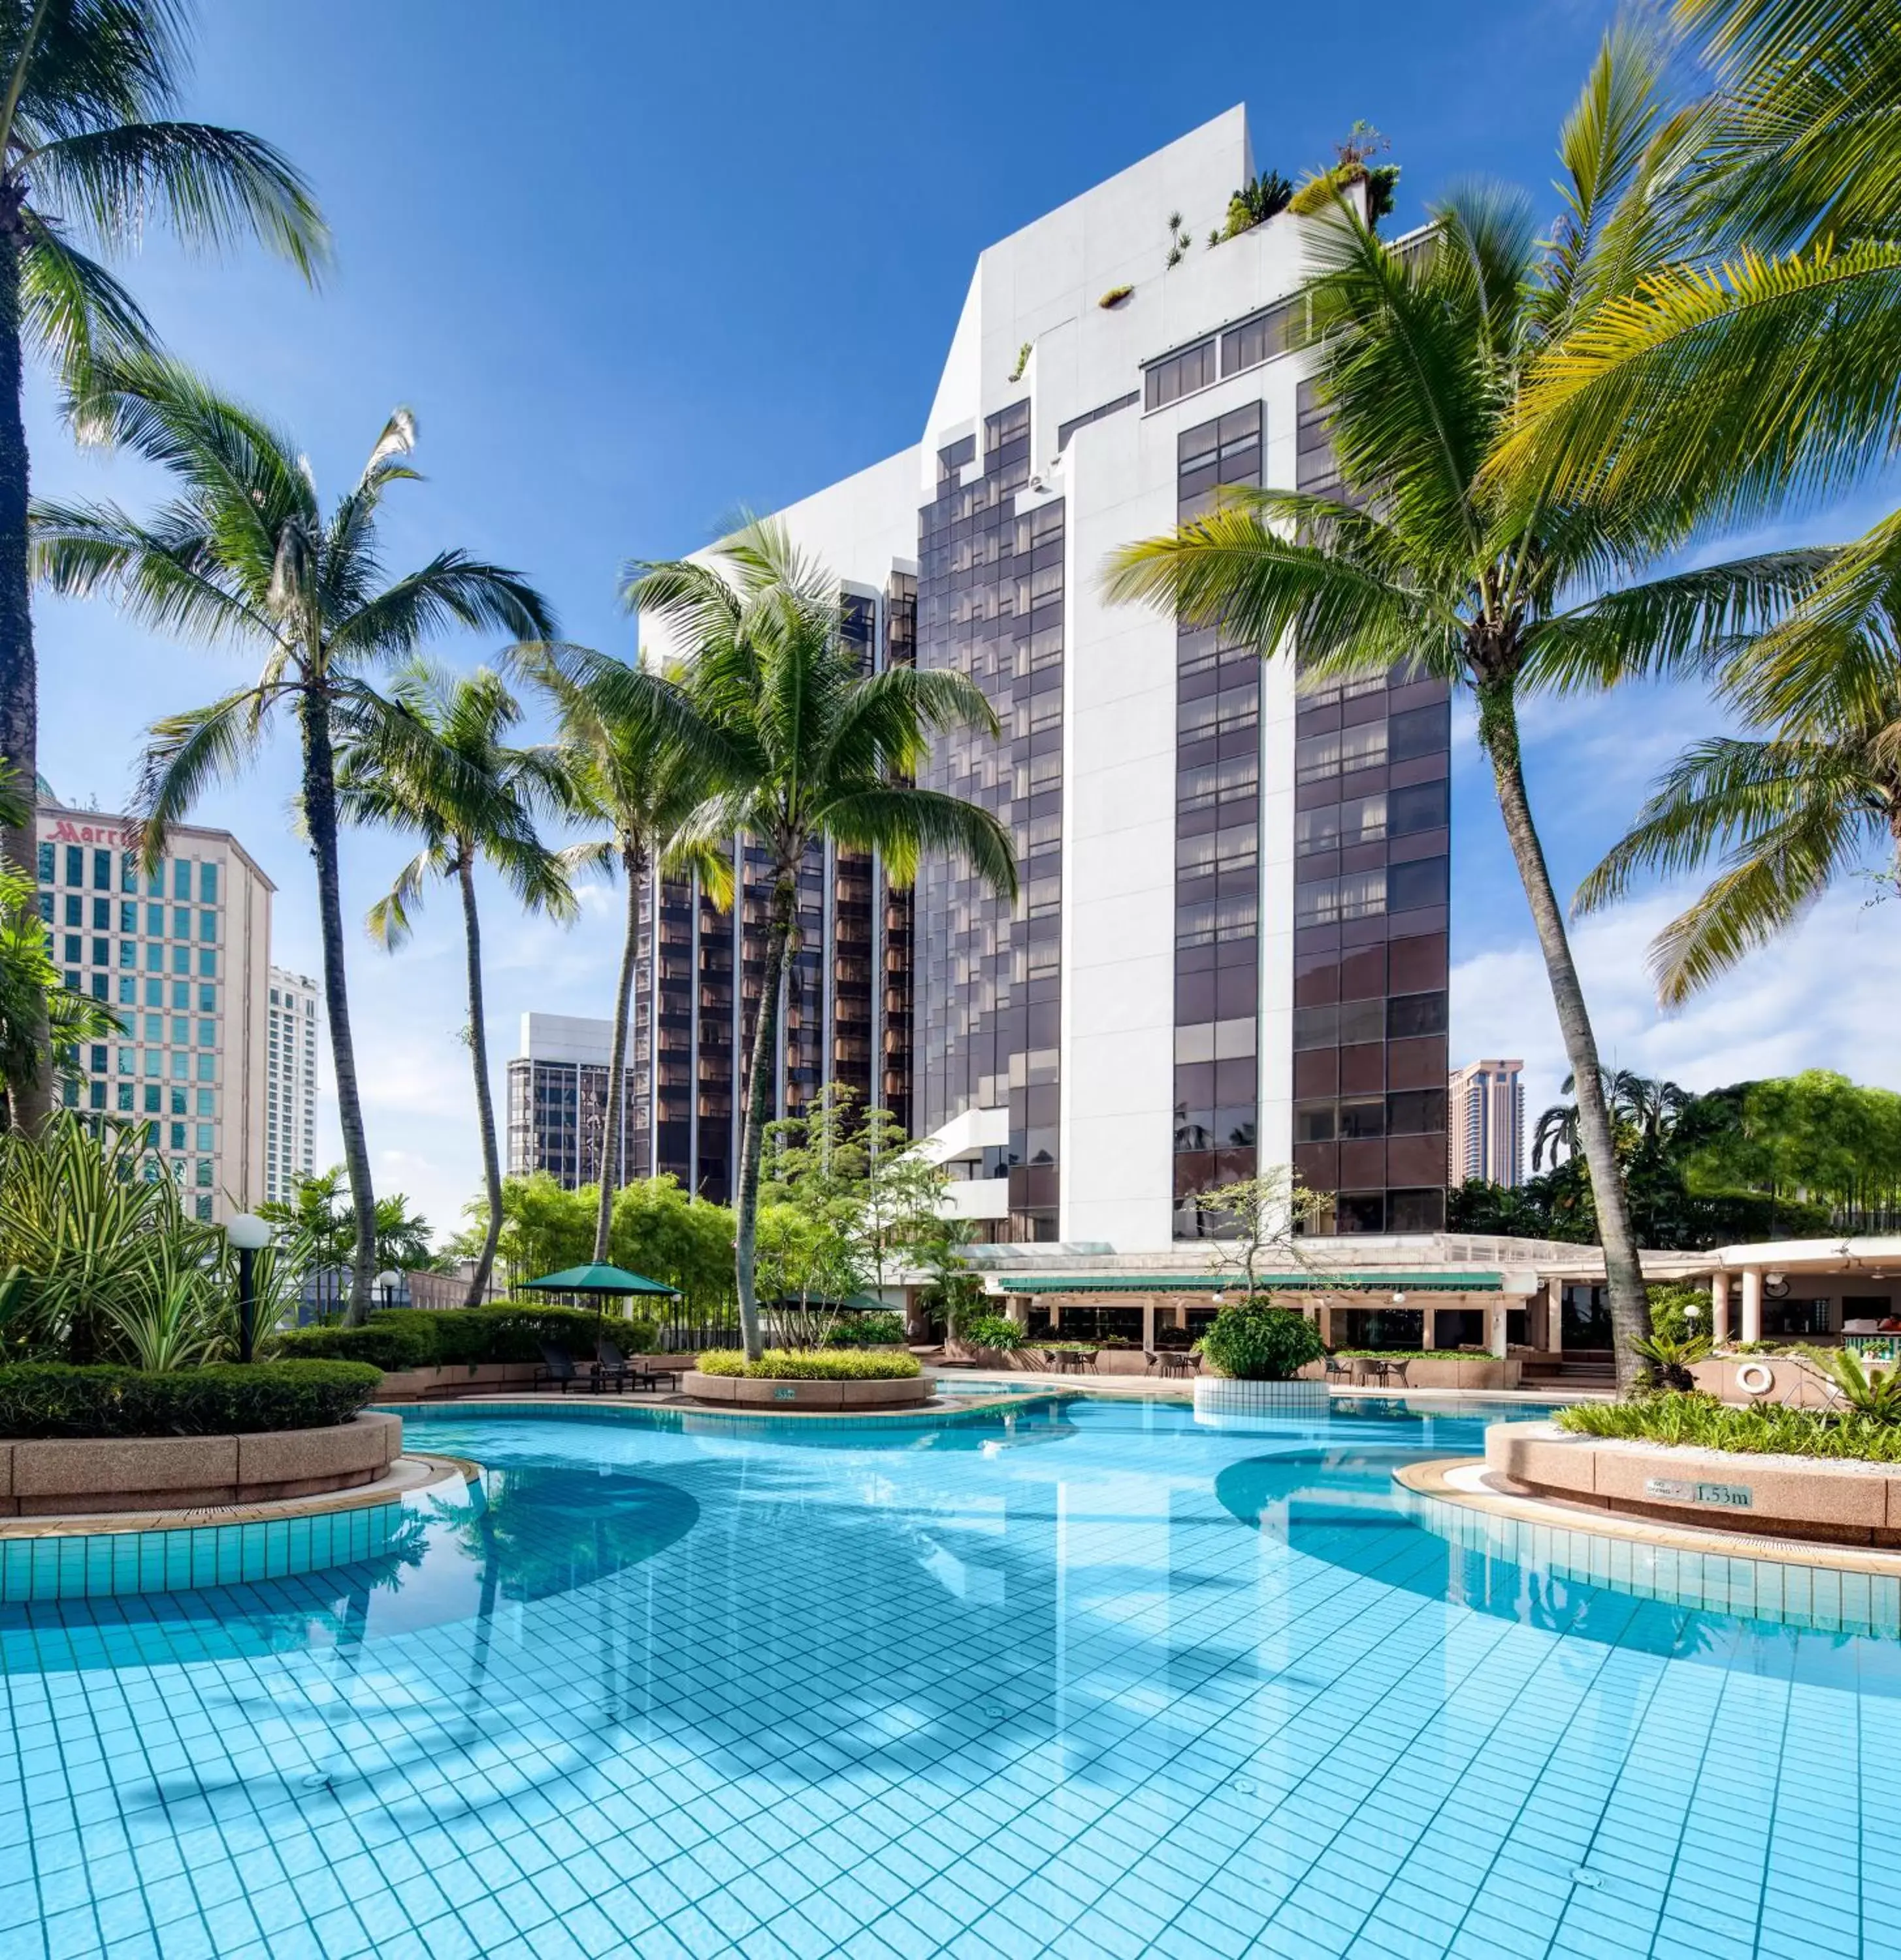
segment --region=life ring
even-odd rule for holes
[[[1744,1363],[1738,1368],[1736,1379],[1738,1389],[1750,1395],[1759,1397],[1769,1392],[1774,1386],[1775,1379],[1773,1370],[1767,1363],[1756,1360]]]

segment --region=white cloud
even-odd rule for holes
[[[1854,886],[1830,894],[1799,928],[1674,1014],[1658,1010],[1645,964],[1648,943],[1693,893],[1690,889],[1658,895],[1578,925],[1572,940],[1601,1055],[1606,1063],[1705,1090],[1734,1081],[1815,1068],[1835,1069],[1862,1083],[1901,1085],[1901,1020],[1893,1007],[1898,917],[1886,908],[1868,908]],[[1481,1056],[1524,1058],[1527,1107],[1533,1114],[1556,1099],[1567,1067],[1542,960],[1528,928],[1522,939],[1458,963],[1451,973],[1451,1059],[1455,1066]]]

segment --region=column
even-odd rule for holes
[[[1152,1300],[1144,1300],[1142,1306],[1143,1322],[1143,1345],[1145,1354],[1152,1355],[1155,1351],[1156,1305]]]
[[[1322,1302],[1317,1311],[1317,1324],[1323,1344],[1330,1350],[1335,1345],[1333,1322],[1334,1309],[1330,1302]]]
[[[1014,1325],[1020,1328],[1027,1328],[1032,1297],[1012,1293],[1006,1296],[1005,1316]]]
[[[1562,1317],[1563,1281],[1561,1278],[1554,1276],[1547,1278],[1546,1284],[1546,1347],[1553,1354],[1561,1354],[1563,1348]]]
[[[1761,1268],[1745,1268],[1742,1274],[1740,1339],[1745,1343],[1758,1342],[1762,1338],[1763,1273]]]
[[[1429,1351],[1434,1351],[1438,1348],[1437,1328],[1438,1309],[1434,1306],[1426,1306],[1422,1313],[1422,1347]]]
[[[1724,1270],[1713,1274],[1711,1281],[1710,1334],[1712,1344],[1718,1348],[1727,1344],[1729,1335],[1730,1290],[1729,1274]]]
[[[1505,1359],[1508,1349],[1508,1306],[1504,1299],[1501,1297],[1491,1303],[1488,1309],[1488,1317],[1491,1337],[1489,1343],[1490,1351],[1496,1357]]]

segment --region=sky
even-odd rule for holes
[[[1401,169],[1400,221],[1461,177],[1495,176],[1550,198],[1554,136],[1611,12],[1595,0],[1396,0],[1187,16],[1116,0],[1043,0],[1037,5],[634,7],[595,0],[339,0],[320,10],[205,0],[187,112],[268,135],[312,178],[336,237],[335,262],[316,294],[262,254],[187,258],[157,237],[122,267],[169,346],[295,433],[327,498],[352,481],[392,406],[416,412],[424,482],[391,495],[383,541],[393,572],[451,544],[521,569],[549,594],[570,637],[631,653],[615,592],[624,561],[684,554],[719,535],[736,510],[774,508],[917,441],[978,251],[1238,100],[1248,104],[1257,165],[1298,177],[1362,116],[1385,132]],[[1658,1015],[1643,972],[1643,947],[1673,908],[1651,896],[1582,928],[1578,951],[1607,1060],[1702,1087],[1809,1065],[1901,1083],[1901,1032],[1883,976],[1895,918],[1854,886],[1827,900],[1798,934],[1675,1017]],[[456,912],[437,898],[400,954],[352,943],[351,1003],[377,1191],[402,1189],[440,1232],[453,1229],[479,1180]],[[40,768],[66,802],[122,810],[147,724],[242,681],[242,660],[155,639],[104,605],[40,600],[36,613],[42,689]],[[1455,760],[1453,1059],[1522,1056],[1531,1109],[1555,1099],[1565,1064],[1522,899],[1468,725]],[[1694,694],[1650,692],[1531,710],[1527,763],[1559,888],[1567,892],[1628,822],[1650,777],[1712,718]],[[499,1112],[522,1011],[609,1012],[621,901],[596,886],[571,930],[523,920],[491,888],[485,918],[491,1074]],[[278,964],[318,972],[313,872],[288,817],[296,752],[288,730],[253,772],[206,797],[197,820],[231,829],[277,884],[272,935]],[[139,466],[76,450],[48,387],[30,383],[29,434],[37,490],[148,504],[154,482]],[[361,916],[408,854],[400,839],[370,833],[345,842],[346,915]],[[1845,536],[1877,514],[1867,500],[1807,526]],[[467,635],[431,651],[471,666],[495,650]],[[342,1157],[327,1088],[319,1166]]]

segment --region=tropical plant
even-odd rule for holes
[[[258,679],[207,705],[157,722],[143,760],[136,800],[145,864],[160,861],[169,835],[211,784],[251,760],[284,709],[295,716],[303,752],[295,809],[316,867],[329,1032],[357,1230],[351,1313],[366,1312],[375,1262],[375,1206],[348,1005],[338,848],[337,747],[374,740],[394,747],[418,737],[370,679],[447,625],[498,628],[516,640],[552,637],[552,616],[542,598],[515,574],[452,549],[385,584],[376,536],[383,497],[392,484],[413,479],[414,418],[399,409],[382,430],[359,479],[324,517],[310,467],[290,435],[170,360],[140,358],[113,364],[87,399],[87,427],[97,438],[155,464],[171,479],[176,495],[146,524],[111,503],[37,504],[33,514],[35,573],[49,590],[81,597],[105,591],[139,622],[214,647],[247,647],[263,657]]]
[[[1247,181],[1230,197],[1222,237],[1231,237],[1264,222],[1288,208],[1293,195],[1293,186],[1280,172],[1264,171]]]
[[[135,1368],[157,1373],[227,1360],[234,1329],[228,1300],[220,1297],[218,1269],[208,1263],[202,1246],[188,1251],[176,1233],[161,1237],[135,1292],[109,1303],[106,1309],[119,1350]]]
[[[956,1330],[956,1339],[965,1346],[1009,1352],[1024,1344],[1027,1338],[1025,1329],[1005,1316],[991,1312],[968,1316]]]
[[[560,718],[570,804],[577,813],[608,826],[610,835],[588,855],[595,868],[621,873],[625,891],[624,923],[612,1023],[602,1153],[602,1172],[596,1192],[592,1258],[606,1261],[624,1142],[628,1024],[636,965],[642,890],[649,876],[695,878],[717,904],[730,902],[733,883],[728,840],[712,840],[691,831],[691,821],[719,784],[714,766],[725,758],[724,748],[672,674],[571,644],[544,644],[513,648],[510,659],[548,698]]]
[[[736,1277],[745,1352],[761,1352],[755,1268],[761,1154],[775,1090],[774,1063],[787,960],[796,932],[797,876],[809,852],[826,843],[879,854],[888,878],[908,883],[926,851],[956,853],[994,890],[1014,898],[1018,885],[1009,831],[990,813],[953,796],[914,784],[931,736],[963,725],[997,733],[997,721],[980,689],[966,674],[895,665],[867,676],[842,635],[836,582],[795,549],[781,525],[759,520],[721,545],[707,563],[691,560],[634,566],[627,587],[630,603],[672,632],[690,663],[693,699],[719,735],[723,752],[712,758],[724,788],[702,811],[697,834],[709,840],[744,832],[765,855],[769,893],[765,969],[744,1080],[745,1109],[736,1196]]]
[[[290,1199],[261,1202],[256,1211],[277,1230],[278,1249],[298,1277],[316,1270],[350,1266],[358,1243],[358,1216],[354,1201],[345,1189],[345,1167],[337,1165],[297,1182]],[[376,1201],[371,1238],[372,1270],[431,1270],[436,1263],[428,1220],[411,1212],[406,1195],[396,1192]],[[374,1295],[365,1294],[364,1310],[351,1316],[360,1322]]]
[[[1371,228],[1393,211],[1400,167],[1396,164],[1377,164],[1372,160],[1390,148],[1388,140],[1369,122],[1359,119],[1352,125],[1346,138],[1337,146],[1334,164],[1312,173],[1286,196],[1285,205],[1298,215],[1315,215],[1338,204],[1353,186],[1364,185],[1367,224]]]
[[[273,145],[244,132],[172,117],[189,63],[189,8],[180,0],[9,0],[0,12],[0,749],[30,784],[37,769],[38,706],[28,579],[29,460],[21,402],[26,361],[33,356],[57,370],[70,390],[84,388],[96,358],[147,344],[149,324],[129,293],[75,237],[114,250],[136,247],[155,220],[189,246],[219,248],[256,238],[313,278],[328,248],[325,228],[304,181]],[[34,833],[30,815],[0,829],[5,858],[28,877],[33,870]],[[48,1086],[43,1074],[21,1080],[14,1118],[35,1128],[46,1113]],[[29,1050],[44,1045],[43,1032],[26,1036]]]
[[[1834,1414],[1766,1402],[1732,1407],[1703,1393],[1673,1393],[1575,1404],[1559,1411],[1554,1420],[1559,1428],[1575,1433],[1648,1441],[1671,1446],[1893,1463],[1901,1461],[1901,1424],[1849,1414]]]
[[[1648,1290],[1653,1335],[1676,1340],[1686,1340],[1696,1334],[1698,1322],[1707,1322],[1710,1318],[1711,1304],[1709,1288],[1688,1283],[1665,1283],[1651,1285]]]
[[[1194,1349],[1219,1375],[1241,1380],[1282,1381],[1294,1379],[1302,1367],[1321,1359],[1326,1350],[1315,1321],[1300,1312],[1251,1298],[1222,1308]]]
[[[1309,231],[1318,272],[1305,291],[1344,496],[1240,490],[1171,535],[1126,547],[1111,561],[1111,595],[1163,606],[1197,625],[1217,622],[1270,654],[1291,646],[1310,684],[1403,670],[1466,689],[1540,946],[1579,1101],[1579,1125],[1606,1258],[1620,1367],[1646,1325],[1643,1287],[1590,1017],[1527,792],[1520,752],[1519,703],[1534,692],[1603,687],[1624,678],[1706,666],[1739,635],[1770,622],[1814,576],[1814,553],[1779,552],[1602,590],[1608,571],[1639,562],[1686,530],[1696,514],[1578,498],[1508,498],[1494,488],[1486,468],[1509,431],[1518,380],[1556,325],[1603,285],[1629,281],[1646,262],[1640,214],[1645,184],[1676,153],[1655,97],[1659,59],[1645,42],[1614,31],[1560,140],[1569,211],[1552,243],[1540,247],[1528,205],[1513,192],[1465,189],[1436,208],[1429,236],[1395,249],[1337,199]]]
[[[1882,1370],[1871,1370],[1855,1350],[1845,1347],[1823,1349],[1806,1346],[1796,1351],[1828,1381],[1838,1401],[1853,1414],[1879,1422],[1901,1424],[1901,1368],[1891,1365]]]
[[[1235,1181],[1194,1197],[1197,1234],[1211,1241],[1223,1265],[1240,1272],[1248,1294],[1256,1292],[1260,1263],[1269,1255],[1305,1270],[1311,1262],[1299,1235],[1330,1208],[1330,1197],[1306,1190],[1289,1166],[1274,1166],[1254,1179]]]
[[[1696,1387],[1692,1370],[1695,1363],[1709,1357],[1712,1343],[1705,1335],[1675,1336],[1655,1332],[1631,1342],[1632,1353],[1643,1365],[1640,1386],[1646,1390],[1690,1392]]]
[[[1633,1071],[1600,1068],[1601,1091],[1622,1150],[1658,1146],[1670,1140],[1678,1121],[1697,1099],[1674,1081],[1643,1077]],[[1548,1151],[1554,1167],[1562,1157],[1576,1155],[1580,1147],[1581,1123],[1578,1103],[1575,1102],[1550,1106],[1541,1112],[1533,1131],[1533,1169],[1540,1169]],[[1575,1096],[1576,1077],[1568,1074],[1561,1086],[1560,1094]]]
[[[544,842],[536,826],[543,813],[562,812],[574,801],[564,757],[549,746],[514,747],[504,739],[521,720],[521,707],[498,675],[486,668],[453,679],[419,660],[399,671],[387,690],[393,714],[377,717],[343,747],[338,774],[339,810],[343,819],[419,834],[422,846],[368,914],[370,936],[392,953],[404,944],[431,880],[453,881],[462,907],[471,1056],[487,1202],[487,1229],[471,1275],[465,1305],[479,1306],[487,1295],[501,1225],[501,1169],[490,1083],[475,870],[485,863],[524,909],[569,921],[578,913],[563,854]]]

